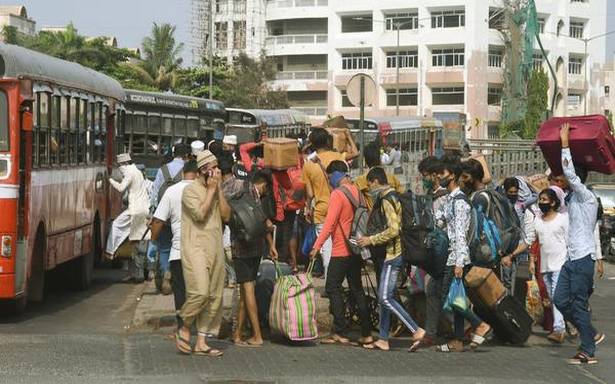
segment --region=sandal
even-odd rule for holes
[[[434,345],[433,340],[429,337],[424,337],[424,338],[414,341],[410,348],[409,347],[408,352],[415,352],[419,350],[419,349],[423,349],[431,347]]]
[[[331,345],[335,344],[346,345],[359,345],[355,343],[353,343],[348,339],[347,338],[336,335],[332,335],[332,336],[327,337],[320,340],[320,344]]]
[[[180,335],[179,331],[175,332],[175,337],[176,343],[175,343],[177,350],[183,354],[189,354],[193,353],[192,347],[190,341],[185,339]]]
[[[358,345],[363,346],[365,345],[374,343],[374,341],[375,341],[373,337],[362,337],[357,340]],[[370,339],[369,340],[369,341],[366,340]]]
[[[471,339],[470,348],[474,350],[484,343],[486,341],[491,338],[493,331],[491,327],[489,327],[489,330],[483,335],[479,335],[474,333],[472,334]]]
[[[209,347],[211,348],[209,348],[205,350],[198,350],[194,349],[193,354],[198,356],[215,357],[219,357],[223,356],[224,353],[222,351]]]
[[[234,342],[234,345],[238,347],[249,348],[259,348],[263,346],[263,344],[258,344],[252,343],[248,341],[241,341],[239,342]]]
[[[390,346],[389,348],[384,348],[375,342],[371,343],[362,345],[363,348],[370,350],[375,350],[388,351],[390,350]]]
[[[461,349],[454,347],[447,343],[445,344],[444,344],[436,346],[436,351],[439,352],[445,353],[464,352],[463,346],[462,345]]]

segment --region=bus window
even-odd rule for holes
[[[161,117],[158,115],[149,114],[148,116],[147,139],[147,148],[143,149],[148,153],[154,153],[152,154],[164,153],[159,151],[160,149],[160,139],[161,121]]]
[[[78,126],[79,114],[78,99],[74,98],[68,98],[70,107],[69,116],[70,121],[69,124],[70,131],[69,132],[69,154],[71,163],[77,163],[78,161],[77,151],[78,147]]]
[[[60,164],[61,144],[61,140],[59,136],[61,105],[60,99],[61,100],[60,96],[52,96],[51,101],[50,126],[50,165]]]
[[[78,104],[79,113],[78,118],[78,141],[77,152],[78,162],[82,164],[86,162],[86,148],[87,122],[87,101],[80,99],[76,99]]]
[[[40,166],[44,166],[48,164],[49,158],[49,144],[48,140],[49,136],[49,94],[43,92],[37,94],[37,106],[36,111],[38,115],[38,121],[36,142],[37,150],[37,164]]]
[[[185,142],[183,143],[187,143],[190,141],[186,138],[188,137],[186,130],[186,120],[184,116],[175,116],[174,119],[174,143]]]
[[[101,115],[100,134],[99,160],[103,162],[106,160],[107,128],[107,121],[108,107],[100,105],[102,109]]]
[[[59,128],[60,148],[60,157],[59,162],[62,164],[66,164],[70,162],[70,141],[68,129],[69,127],[69,108],[70,106],[68,102],[69,99],[65,97],[59,97],[58,99],[60,111],[60,124]]]
[[[164,154],[167,149],[171,150],[173,143],[173,119],[170,117],[163,117],[162,122],[162,128],[160,146]]]
[[[133,115],[132,122],[132,132],[130,140],[130,151],[135,154],[145,154],[145,142],[147,123],[147,117],[144,115]]]
[[[197,138],[199,137],[199,120],[194,118],[188,118],[187,123],[187,129],[190,136],[190,137]]]
[[[6,93],[0,90],[0,151],[9,151],[10,147],[9,122],[8,117],[8,103]]]

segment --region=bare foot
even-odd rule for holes
[[[245,341],[250,345],[263,345],[263,340],[262,338],[258,339],[254,338],[251,338]]]

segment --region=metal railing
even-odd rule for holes
[[[540,150],[532,140],[478,140],[469,140],[469,144],[473,154],[481,154],[485,156],[491,172],[493,181],[496,181],[506,177],[515,176],[527,176],[544,173],[548,167]]]
[[[491,67],[501,68],[502,67],[502,63],[503,57],[501,54],[489,54],[488,57],[488,66]]]
[[[326,80],[328,73],[325,69],[325,71],[288,71],[278,72],[276,75],[276,80]]]
[[[328,34],[302,34],[300,35],[287,35],[273,36],[267,37],[266,41],[267,45],[297,44],[312,44],[327,43],[328,39]]]

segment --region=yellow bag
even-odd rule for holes
[[[542,301],[538,284],[534,276],[531,280],[527,281],[527,288],[526,305],[527,311],[534,321],[535,325],[536,324],[542,323],[544,315],[544,309]]]

